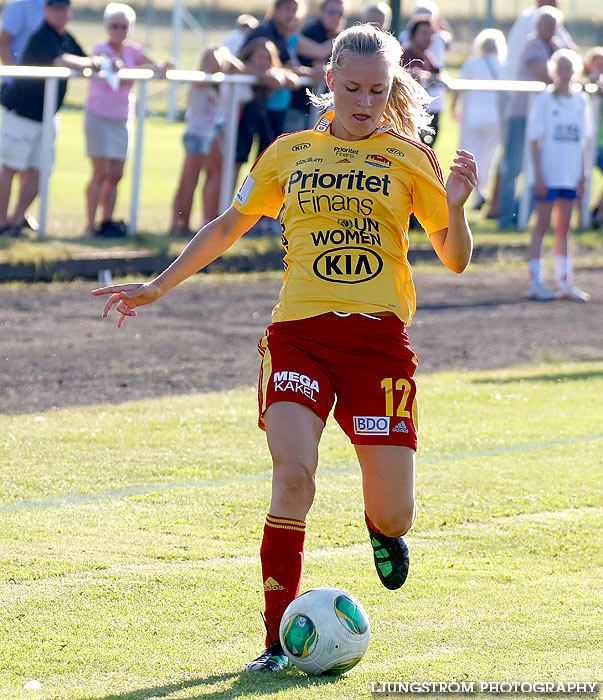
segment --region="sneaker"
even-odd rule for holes
[[[580,289],[571,283],[569,282],[562,282],[558,284],[557,298],[566,300],[586,302],[590,300],[590,294]]]
[[[24,218],[20,225],[22,228],[26,228],[34,232],[39,231],[39,224],[37,220],[33,216],[29,214],[25,214]]]
[[[401,587],[407,578],[409,566],[409,550],[402,536],[398,537],[390,537],[376,532],[367,524],[374,556],[375,565],[379,578],[384,586],[390,590],[395,590]]]
[[[528,291],[526,297],[531,300],[542,301],[546,301],[553,300],[557,297],[546,287],[542,283],[534,280],[530,282]]]
[[[245,665],[246,671],[279,671],[284,670],[289,666],[290,662],[283,650],[280,641],[277,640],[269,645],[258,657]]]

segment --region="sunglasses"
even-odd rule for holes
[[[128,24],[120,24],[112,23],[108,25],[109,30],[110,29],[119,29],[126,30],[130,27],[129,26]]]

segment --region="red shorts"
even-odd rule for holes
[[[264,429],[263,415],[270,404],[281,400],[307,405],[325,422],[336,400],[334,416],[353,444],[401,445],[417,449],[418,414],[414,374],[418,361],[411,349],[404,323],[392,315],[378,317],[359,314],[343,315],[329,313],[301,320],[271,324],[258,346],[262,360],[259,382],[259,426]]]

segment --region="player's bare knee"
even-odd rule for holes
[[[272,489],[273,495],[273,499],[277,499],[280,505],[285,507],[289,505],[294,507],[298,505],[303,504],[309,508],[313,501],[316,487],[315,483],[314,470],[307,467],[301,463],[281,465],[275,464]]]
[[[406,504],[397,509],[390,512],[381,514],[372,520],[376,527],[385,535],[389,537],[398,537],[406,534],[411,528],[414,522],[416,515],[416,510],[414,502],[410,504]]]

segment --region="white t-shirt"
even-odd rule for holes
[[[470,126],[486,124],[499,124],[501,116],[501,108],[499,98],[500,93],[492,91],[467,91],[462,93],[463,117],[463,125]],[[471,56],[464,62],[458,75],[459,79],[476,80],[494,80],[500,78],[502,66],[495,54],[489,54],[485,56]]]
[[[527,133],[529,141],[539,141],[541,168],[547,188],[575,189],[583,174],[583,152],[584,142],[592,134],[592,120],[589,102],[583,92],[575,93],[570,96],[555,96],[550,89],[537,95],[534,99],[529,115]],[[528,171],[528,181],[534,183],[534,168],[530,157],[530,167]]]

